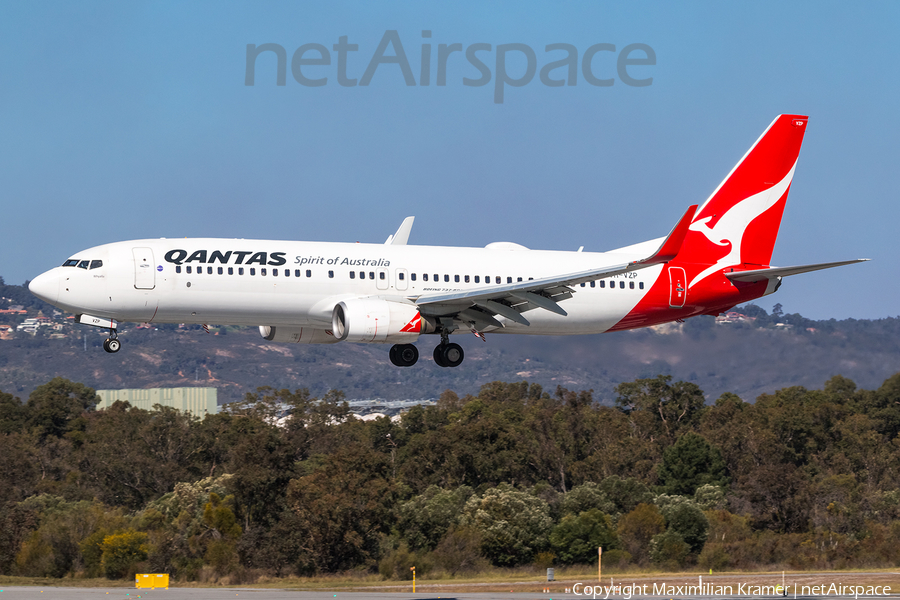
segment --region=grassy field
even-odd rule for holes
[[[547,589],[552,593],[563,593],[576,584],[593,585],[597,582],[596,568],[585,567],[555,568],[555,581],[547,583],[545,571],[532,568],[517,570],[497,570],[475,575],[438,578],[417,578],[416,590],[431,593],[498,592],[531,592],[540,593]],[[697,585],[701,578],[704,585],[733,586],[736,595],[741,594],[737,586],[773,586],[782,584],[782,571],[709,573],[636,571],[604,573],[601,585],[647,585],[651,590],[654,584],[672,586]],[[412,581],[385,581],[378,575],[366,573],[348,573],[318,577],[262,578],[253,583],[240,582],[241,587],[285,589],[319,591],[412,591]],[[783,576],[789,595],[793,595],[793,587],[810,586],[889,586],[892,594],[900,591],[900,573],[886,569],[819,572],[785,571]],[[33,578],[0,576],[0,585],[19,586],[129,588],[133,586],[133,580],[109,580],[101,578]],[[171,587],[225,587],[239,584],[228,580],[214,582],[173,582]]]

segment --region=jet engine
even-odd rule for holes
[[[428,333],[434,329],[420,314],[418,309],[414,304],[374,298],[358,298],[345,300],[335,305],[332,315],[333,330],[335,338],[342,341],[369,343],[383,343],[406,344],[415,342],[421,333]]]
[[[329,331],[307,327],[273,326],[260,326],[259,329],[261,335],[265,340],[282,343],[309,344],[326,344],[337,343],[339,340]]]

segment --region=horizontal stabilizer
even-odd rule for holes
[[[686,212],[669,234],[654,254],[642,260],[635,263],[647,266],[669,262],[677,256],[681,248],[698,206],[694,204],[688,208]]]
[[[749,282],[754,282],[777,278],[820,270],[867,261],[871,259],[856,259],[854,260],[787,267],[773,267],[764,269],[741,271],[736,271],[725,273],[725,276],[732,281]]]

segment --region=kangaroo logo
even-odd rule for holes
[[[718,246],[730,245],[730,251],[711,266],[700,273],[690,282],[689,288],[701,281],[711,274],[725,268],[741,264],[741,246],[745,230],[753,221],[778,202],[790,185],[796,165],[796,162],[782,180],[770,188],[748,197],[732,206],[711,228],[708,224],[714,217],[710,216],[696,220],[688,228],[703,234],[709,241]]]

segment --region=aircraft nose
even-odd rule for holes
[[[39,275],[29,283],[29,290],[37,297],[49,303],[54,304],[58,301],[59,293],[59,278],[57,274],[52,271],[49,271]]]

